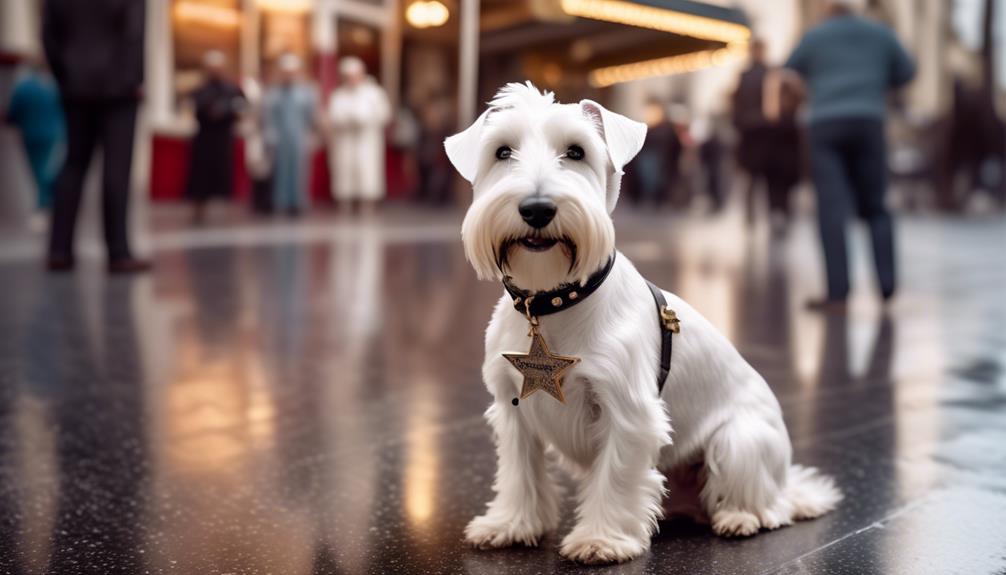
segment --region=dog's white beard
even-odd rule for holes
[[[603,205],[594,205],[576,198],[571,193],[557,196],[558,208],[555,219],[541,231],[542,235],[552,238],[568,240],[576,249],[571,250],[560,241],[548,251],[532,252],[509,242],[535,232],[520,218],[517,205],[523,194],[487,194],[477,199],[468,210],[462,226],[462,235],[466,256],[480,279],[500,279],[507,274],[519,288],[531,291],[544,291],[566,283],[585,282],[590,275],[605,265],[614,250],[614,227]]]

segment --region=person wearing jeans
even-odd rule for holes
[[[892,89],[904,86],[915,76],[915,65],[889,28],[857,15],[858,0],[829,0],[827,19],[804,36],[785,66],[800,76],[806,85],[810,104],[810,138],[812,173],[817,196],[819,225],[827,273],[827,296],[807,303],[810,309],[843,311],[850,288],[845,231],[848,215],[855,212],[866,222],[870,230],[880,292],[886,302],[896,291],[895,243],[892,218],[885,204],[887,163],[884,130],[887,94]]]

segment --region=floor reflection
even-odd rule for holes
[[[490,498],[495,461],[491,439],[481,416],[489,398],[481,383],[482,335],[500,286],[474,280],[452,229],[421,233],[379,224],[351,226],[334,235],[270,230],[268,242],[256,243],[245,230],[229,244],[225,233],[214,232],[210,241],[191,232],[164,239],[155,276],[132,280],[107,279],[98,267],[86,265],[74,276],[48,276],[25,264],[0,263],[8,290],[0,302],[0,573],[284,573],[563,573],[580,571],[554,551],[571,518],[540,548],[485,553],[467,549],[459,542],[463,526]],[[804,312],[801,302],[820,288],[813,264],[817,248],[808,222],[782,241],[747,232],[727,220],[707,223],[630,215],[619,224],[620,242],[646,276],[682,295],[725,331],[776,390],[792,433],[797,459],[835,473],[849,497],[838,512],[820,520],[744,541],[715,540],[704,528],[681,522],[665,522],[650,554],[628,565],[595,571],[618,573],[688,573],[792,572],[808,565],[831,572],[865,573],[864,556],[903,573],[910,563],[898,544],[924,555],[936,532],[918,528],[910,518],[960,508],[968,522],[989,527],[972,502],[996,509],[1006,428],[997,416],[1006,401],[1004,338],[996,326],[1005,315],[1006,260],[990,247],[1002,232],[945,234],[945,246],[935,250],[925,224],[908,224],[905,257],[906,290],[900,303],[885,313],[861,295],[848,316],[823,317]],[[992,557],[976,574],[1006,567]],[[869,530],[891,521],[896,537]],[[939,495],[962,485],[973,491]],[[842,541],[859,541],[851,555]]]
[[[22,536],[9,542],[12,573],[80,573],[82,567],[126,573],[143,573],[150,476],[148,433],[143,421],[146,408],[142,383],[145,379],[139,351],[136,315],[136,293],[142,280],[117,280],[94,286],[73,276],[42,281],[28,275],[31,292],[23,293],[27,325],[20,355],[20,393],[14,397],[5,386],[4,398],[13,399],[9,417],[0,417],[4,430],[4,445],[13,449],[3,457],[5,468],[1,500],[17,524],[9,526]]]

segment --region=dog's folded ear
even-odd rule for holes
[[[647,126],[643,123],[632,120],[624,116],[610,111],[592,100],[581,100],[580,105],[584,113],[598,121],[599,127],[615,172],[621,175],[623,167],[641,151],[645,139],[647,130]]]
[[[492,107],[481,114],[472,125],[463,131],[447,138],[444,143],[446,153],[452,164],[467,181],[474,182],[478,169],[480,149],[479,144],[486,119],[492,109]]]
[[[623,167],[636,156],[643,146],[647,131],[647,126],[643,123],[632,120],[622,115],[610,111],[594,101],[585,99],[580,102],[581,108],[586,115],[596,121],[605,143],[614,173],[608,184],[607,197],[607,207],[609,212],[613,210],[618,198],[621,177],[623,173]]]

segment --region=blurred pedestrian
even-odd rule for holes
[[[316,127],[317,99],[315,90],[300,79],[301,67],[300,58],[293,54],[284,54],[278,61],[278,84],[268,91],[266,107],[266,138],[272,159],[273,173],[273,210],[285,212],[293,216],[299,215],[307,206],[307,192],[310,163],[310,139]]]
[[[682,148],[676,127],[671,123],[666,111],[665,104],[656,99],[649,99],[646,104],[643,116],[648,127],[647,136],[642,148],[636,158],[635,196],[638,203],[644,206],[662,207],[670,196],[670,191],[679,179],[679,168]]]
[[[253,212],[260,214],[271,214],[273,190],[271,173],[272,169],[272,159],[265,139],[264,92],[259,82],[250,76],[243,81],[242,88],[247,104],[247,109],[243,115],[244,155],[246,168],[252,184],[251,203]]]
[[[234,126],[246,105],[242,90],[226,77],[227,58],[222,52],[213,50],[204,55],[205,83],[191,94],[199,127],[192,143],[188,188],[188,195],[193,203],[193,222],[199,224],[204,222],[207,202],[214,197],[230,197],[233,191],[234,157]]]
[[[403,102],[395,112],[388,135],[391,156],[388,160],[388,171],[389,175],[388,188],[391,189],[392,185],[390,174],[397,170],[399,175],[399,184],[402,195],[407,198],[418,199],[419,191],[419,176],[417,154],[421,132],[420,122],[412,108]],[[395,168],[391,167],[394,162]]]
[[[696,120],[691,127],[692,138],[698,147],[698,152],[703,184],[702,188],[706,191],[710,204],[710,213],[715,214],[722,210],[725,198],[722,173],[723,159],[725,155],[725,146],[723,137],[720,131],[718,118],[710,115]]]
[[[385,137],[384,130],[390,119],[391,112],[387,96],[379,84],[369,75],[361,59],[347,56],[340,61],[341,84],[330,96],[328,115],[334,134],[329,148],[333,193],[341,208],[348,210],[356,202],[362,211],[371,212],[376,204],[384,197],[386,188],[385,149]]]
[[[675,103],[667,107],[667,115],[676,138],[669,143],[667,161],[667,172],[668,182],[665,188],[665,198],[673,207],[681,209],[688,207],[693,199],[695,177],[701,174],[701,162],[698,146],[692,135],[693,116],[691,111],[685,104]]]
[[[1006,205],[1006,186],[1003,181],[1006,176],[1001,167],[1006,156],[1006,127],[996,108],[995,103],[984,86],[971,83],[961,76],[954,80],[953,100],[949,122],[949,143],[946,179],[938,188],[938,199],[942,208],[953,211],[962,210],[976,191],[985,190],[1002,205]],[[963,175],[966,187],[963,193],[959,193],[958,175]]]
[[[58,88],[42,61],[26,63],[16,77],[7,112],[7,120],[17,128],[20,133],[36,186],[36,204],[39,216],[43,218],[51,206],[53,187],[62,167],[66,151],[66,132]]]
[[[784,235],[787,231],[791,215],[791,194],[801,178],[805,161],[798,117],[799,109],[803,99],[802,85],[792,72],[786,69],[772,68],[765,79],[765,92],[764,111],[769,127],[768,149],[772,151],[765,156],[764,171],[769,203],[769,217],[773,233],[778,236]]]
[[[86,173],[96,147],[100,145],[103,151],[103,221],[110,273],[144,272],[151,266],[148,262],[134,258],[128,242],[128,207],[136,115],[144,76],[145,0],[47,0],[43,5],[43,42],[47,59],[59,85],[66,122],[68,138],[66,161],[55,186],[48,264],[50,270],[68,270],[74,266],[74,232]]]
[[[770,219],[773,223],[773,230],[778,233],[784,230],[790,214],[790,192],[799,179],[799,134],[796,119],[797,106],[791,90],[786,90],[779,71],[767,65],[766,46],[762,40],[756,39],[750,43],[750,65],[742,74],[733,98],[734,123],[740,137],[737,155],[738,164],[748,177],[746,200],[746,222],[751,227],[755,221],[759,188],[763,185],[768,195]],[[769,107],[774,110],[769,118]]]
[[[453,177],[453,168],[444,152],[443,143],[446,138],[454,133],[453,113],[454,109],[448,96],[441,94],[433,94],[420,108],[420,129],[416,156],[419,174],[419,196],[421,200],[435,206],[442,206],[450,203]]]
[[[887,166],[885,135],[886,97],[889,90],[906,85],[914,77],[915,65],[891,30],[858,15],[859,0],[829,0],[826,20],[805,35],[785,65],[803,78],[809,88],[811,159],[818,204],[818,217],[827,273],[827,293],[825,298],[808,302],[809,309],[843,310],[849,291],[849,280],[845,230],[848,213],[854,209],[866,222],[870,230],[880,292],[885,301],[894,295],[896,287],[895,254],[893,222],[885,203]]]

